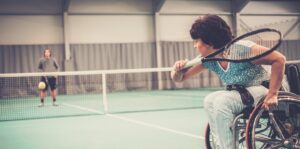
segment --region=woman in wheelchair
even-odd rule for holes
[[[213,61],[197,65],[190,68],[184,72],[180,71],[188,60],[180,60],[174,63],[174,67],[177,69],[171,73],[173,80],[179,82],[183,81],[198,73],[199,73],[205,69],[208,69],[216,73],[226,85],[226,90],[221,91],[217,91],[206,96],[204,100],[204,107],[207,115],[210,128],[212,134],[218,147],[216,148],[229,149],[233,149],[235,144],[233,138],[233,133],[230,127],[235,117],[246,107],[256,105],[263,96],[262,108],[267,110],[278,105],[278,93],[284,75],[285,65],[285,56],[275,50],[272,53],[266,56],[250,62],[240,63],[221,62]],[[231,40],[233,36],[230,28],[226,22],[218,16],[214,15],[206,15],[197,19],[193,24],[190,30],[190,34],[194,40],[194,46],[200,55],[205,56],[224,46],[227,42]],[[242,43],[238,43],[240,47],[252,49],[258,48],[262,48],[262,46],[250,41],[246,41]],[[271,65],[271,75],[269,76],[266,70],[261,65]],[[269,90],[261,84],[267,80],[270,80]],[[222,57],[224,55],[220,54],[216,56]]]

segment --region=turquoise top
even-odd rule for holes
[[[215,61],[209,61],[211,62],[206,62],[202,64],[205,67],[210,70],[211,70],[217,74],[225,84],[226,85],[230,85],[237,84],[247,86],[252,86],[259,85],[264,81],[269,79],[267,71],[260,65],[256,65],[251,63],[252,62],[246,62],[238,63],[228,62],[228,65],[226,70],[224,70],[221,66],[219,62]],[[250,41],[240,41],[242,42],[237,42],[235,47],[238,52],[238,48],[245,48],[251,50],[251,47],[256,43],[254,43]]]

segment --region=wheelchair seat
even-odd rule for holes
[[[289,86],[290,90],[290,92],[294,93],[298,95],[300,95],[300,62],[290,62],[292,63],[287,63],[285,67],[286,67],[285,72]]]

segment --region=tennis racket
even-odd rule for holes
[[[223,47],[208,55],[204,57],[198,56],[195,58],[189,61],[184,65],[183,69],[186,69],[198,64],[204,63],[210,61],[217,61],[240,62],[246,62],[261,58],[269,54],[280,46],[282,39],[281,32],[277,30],[268,28],[262,28],[264,29],[260,29],[253,31],[249,32],[238,37],[234,39]],[[250,44],[255,44],[259,45],[254,48],[249,48],[241,45]],[[219,54],[222,53],[222,57],[214,57]]]

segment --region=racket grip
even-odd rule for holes
[[[197,56],[197,57],[189,61],[184,65],[183,69],[186,69],[198,64],[201,64],[202,62],[202,57],[201,56]]]

